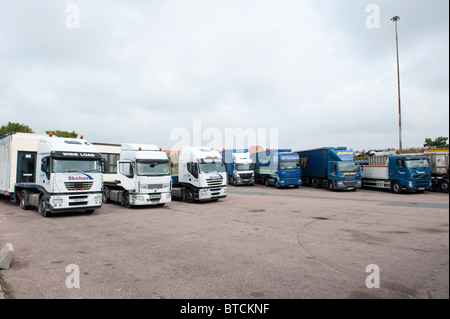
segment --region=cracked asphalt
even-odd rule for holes
[[[406,194],[396,195],[385,191],[364,189],[353,192],[331,192],[327,190],[304,187],[297,189],[278,189],[257,185],[252,187],[228,187],[229,196],[217,202],[189,204],[180,202],[172,202],[163,207],[143,207],[127,209],[116,204],[106,204],[92,214],[72,213],[43,218],[34,210],[25,211],[4,197],[0,197],[0,247],[9,242],[13,244],[15,253],[10,270],[0,270],[1,282],[9,293],[8,298],[23,299],[70,299],[74,298],[107,299],[322,299],[366,298],[409,299],[449,298],[449,196],[441,193]],[[374,273],[366,272],[367,265],[378,265],[380,288],[367,288],[366,279]],[[80,287],[67,288],[75,283]]]

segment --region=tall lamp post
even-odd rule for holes
[[[398,44],[397,23],[400,19],[400,17],[398,16],[394,16],[394,17],[390,19],[395,23],[396,43],[397,63],[397,70],[398,90],[398,103],[399,123],[399,150],[401,154],[402,152],[402,139],[401,118],[401,108],[400,87],[400,82],[399,63]]]

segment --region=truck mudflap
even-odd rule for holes
[[[54,194],[46,195],[45,197],[48,204],[46,209],[51,212],[63,212],[77,210],[86,210],[97,209],[101,208],[102,202],[102,192],[97,193],[81,194]]]

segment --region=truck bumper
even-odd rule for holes
[[[170,202],[171,202],[172,199],[170,191],[166,193],[148,194],[130,194],[130,204],[133,205],[139,206],[144,205],[151,205],[164,204]]]
[[[407,190],[416,191],[414,190],[422,191],[427,189],[431,187],[432,186],[431,181],[425,180],[416,180],[414,181],[408,181],[406,184],[406,190]]]
[[[255,183],[255,179],[253,177],[249,179],[234,178],[233,181],[233,185],[253,185]]]
[[[335,189],[340,190],[347,190],[360,189],[362,186],[361,180],[347,180],[343,181],[335,181]]]
[[[298,187],[302,185],[302,181],[301,177],[299,178],[281,178],[279,181],[279,187]]]
[[[102,202],[102,193],[91,193],[93,194],[88,194],[52,195],[48,196],[48,210],[51,212],[64,212],[78,210],[83,210],[96,209],[101,208]]]
[[[217,187],[212,188],[203,188],[198,190],[198,200],[201,201],[215,200],[216,199],[225,198],[227,195],[227,187]]]

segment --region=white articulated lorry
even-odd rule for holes
[[[170,173],[169,161],[166,153],[159,149],[156,145],[124,143],[116,147],[115,152],[120,152],[120,158],[115,167],[115,174],[107,176],[104,181],[103,196],[103,203],[110,201],[117,202],[128,208],[132,206],[149,205],[153,205],[162,206],[166,203],[171,202],[171,191],[172,183]],[[104,156],[102,149],[108,150],[114,152],[114,145],[95,143]]]
[[[178,163],[178,175],[173,174],[172,177],[173,184],[172,193],[173,198],[192,203],[196,201],[214,201],[227,196],[227,172],[221,154],[218,152],[205,147],[194,147],[188,146],[182,148],[179,154]]]
[[[94,146],[82,138],[64,138],[39,134],[21,133],[11,133],[0,138],[0,193],[9,197],[14,202],[20,199],[20,207],[25,210],[36,206],[40,214],[45,217],[53,213],[72,211],[83,211],[91,213],[96,209],[101,207],[102,201],[102,159],[100,154]]]

